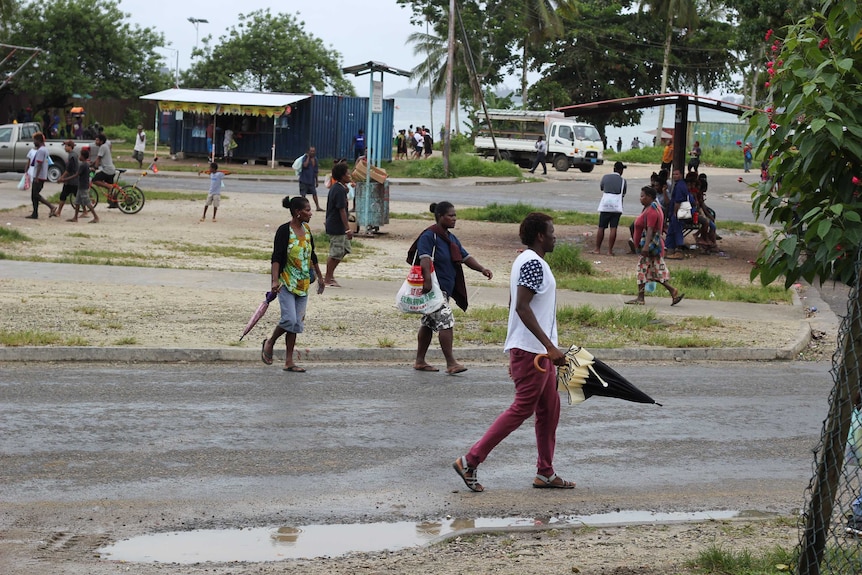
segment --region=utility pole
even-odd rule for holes
[[[455,19],[456,15],[455,0],[450,0],[449,9],[448,43],[447,62],[447,71],[445,117],[445,134],[443,150],[443,164],[444,174],[449,178],[450,172],[451,117],[451,110],[453,99],[453,91],[452,87],[454,79],[454,57],[455,47],[454,43],[455,33]]]

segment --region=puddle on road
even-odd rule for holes
[[[714,511],[690,513],[677,512],[659,513],[644,511],[621,511],[587,516],[563,516],[547,518],[511,518],[443,519],[436,521],[351,524],[313,525],[295,527],[201,530],[145,535],[121,541],[97,550],[102,559],[131,562],[192,564],[206,562],[269,562],[290,559],[309,559],[319,557],[334,557],[354,552],[392,551],[426,544],[442,536],[464,530],[513,527],[599,525],[725,519],[745,516],[737,511]]]

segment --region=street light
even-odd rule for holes
[[[195,50],[198,46],[198,41],[199,23],[209,23],[207,19],[200,19],[192,17],[189,17],[187,20],[195,26],[196,31],[196,35]]]
[[[175,52],[175,87],[179,89],[179,50],[169,47],[160,46],[156,47],[160,49],[169,50]]]

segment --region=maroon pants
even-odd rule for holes
[[[537,473],[549,477],[554,473],[553,462],[555,447],[555,436],[560,414],[560,398],[556,386],[556,369],[545,359],[542,364],[549,369],[544,373],[537,371],[533,363],[536,354],[513,348],[509,353],[510,357],[510,370],[515,386],[515,399],[507,410],[500,414],[481,439],[471,448],[466,457],[468,465],[475,467],[484,461],[492,450],[505,438],[531,416],[535,413],[535,430],[538,456],[537,463]]]

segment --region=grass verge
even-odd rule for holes
[[[697,348],[734,345],[704,336],[700,322],[707,323],[714,327],[721,327],[722,323],[714,318],[682,318],[678,320],[659,320],[653,308],[632,307],[597,309],[589,305],[575,306],[561,306],[557,313],[558,330],[560,342],[577,342],[587,348],[619,348],[635,344],[658,347],[681,348]],[[506,337],[508,309],[502,306],[491,306],[472,310],[467,315],[455,309],[459,328],[455,333],[456,342],[464,344],[502,345]]]
[[[0,345],[8,347],[61,345],[66,346],[88,346],[89,344],[86,340],[78,336],[69,337],[53,332],[47,332],[32,330],[23,330],[19,331],[5,330],[0,330]]]
[[[10,228],[0,227],[0,243],[7,244],[26,242],[32,241],[32,239],[28,236],[15,229]]]
[[[736,552],[726,550],[714,544],[699,554],[696,559],[690,562],[689,566],[703,573],[710,574],[743,575],[770,575],[783,572],[790,572],[796,563],[793,552],[777,546],[763,553],[755,554],[748,550],[744,550]]]

